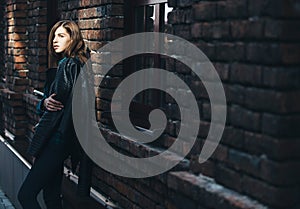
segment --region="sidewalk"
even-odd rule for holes
[[[15,209],[15,208],[10,201],[5,195],[3,191],[2,191],[0,187],[0,209]]]

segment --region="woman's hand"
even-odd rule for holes
[[[56,94],[54,93],[44,100],[44,104],[43,104],[45,108],[49,111],[58,111],[62,109],[63,107],[62,103],[58,101],[53,98]]]

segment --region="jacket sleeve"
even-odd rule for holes
[[[42,115],[44,112],[45,111],[43,105],[44,101],[47,97],[44,95],[43,97],[38,103],[36,107],[37,114],[40,116],[42,116]]]
[[[54,81],[57,69],[55,68],[49,68],[46,72],[46,79],[43,92],[44,94],[43,98],[39,101],[36,107],[37,114],[40,116],[42,116],[45,110],[43,104],[45,99],[49,97],[50,96],[49,93],[51,85],[53,82]]]
[[[64,105],[65,105],[69,97],[71,96],[73,87],[76,81],[76,79],[80,71],[80,63],[74,58],[68,58],[60,65],[56,74],[56,81],[54,84],[54,93],[56,93],[55,99],[59,101]]]

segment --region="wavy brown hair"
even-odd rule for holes
[[[74,21],[67,20],[63,20],[58,22],[52,27],[52,28],[49,35],[48,42],[48,50],[51,62],[50,65],[52,67],[57,64],[58,60],[64,57],[78,57],[81,62],[81,63],[85,63],[89,57],[89,53],[83,39],[82,35],[78,26]],[[59,53],[59,54],[54,51],[53,44],[54,35],[57,28],[61,27],[61,26],[66,29],[67,32],[70,36],[71,41],[70,42],[69,46],[67,47],[63,53]]]

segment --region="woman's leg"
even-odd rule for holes
[[[43,191],[43,195],[45,203],[47,207],[47,209],[62,209],[62,205],[61,188],[63,173],[63,163],[58,174],[50,181],[48,183],[44,188]]]
[[[62,169],[64,158],[63,152],[64,148],[63,144],[58,144],[50,141],[45,148],[41,154],[36,160],[24,181],[20,189],[18,194],[18,198],[20,202],[24,209],[40,209],[40,206],[37,200],[37,195],[42,189],[47,188],[47,185],[54,179],[56,179],[55,184],[56,187],[61,187],[57,185],[62,182],[57,180],[57,179],[61,178],[62,173]],[[49,194],[49,190],[45,192]]]

